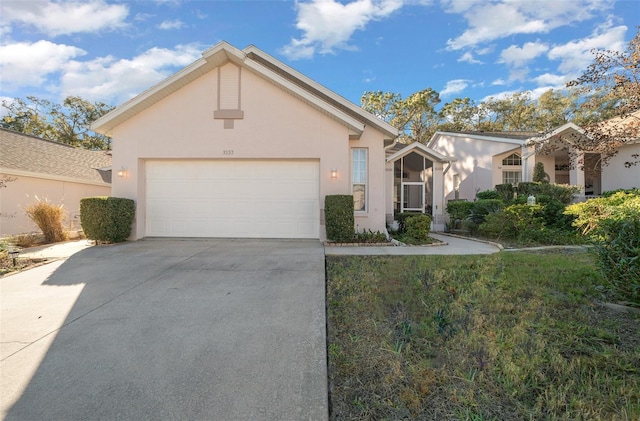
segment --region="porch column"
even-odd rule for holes
[[[433,204],[432,227],[433,231],[444,231],[445,229],[446,218],[444,198],[444,184],[443,163],[439,162],[433,161],[433,172],[432,170],[433,182],[432,202]]]
[[[580,197],[585,197],[585,176],[584,169],[579,168],[581,164],[580,165],[580,161],[584,167],[584,153],[580,152],[575,158],[575,162],[573,162],[571,168],[569,172],[569,181],[570,185],[576,185],[581,187]]]

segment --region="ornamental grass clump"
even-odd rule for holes
[[[28,216],[40,229],[44,236],[45,242],[50,243],[65,241],[67,237],[62,224],[63,214],[63,205],[55,205],[46,199],[41,200],[36,196],[36,201],[30,205],[25,210],[25,212]]]

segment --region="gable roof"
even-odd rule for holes
[[[439,137],[445,136],[449,136],[457,138],[470,138],[476,140],[482,140],[495,142],[508,143],[519,145],[525,145],[526,141],[533,137],[541,134],[538,132],[445,132],[437,131],[432,137],[427,144],[428,147],[431,147]]]
[[[430,148],[419,142],[413,142],[412,144],[406,145],[397,142],[386,150],[393,153],[386,158],[386,162],[393,162],[407,155],[412,152],[416,152],[428,158],[433,161],[442,162],[451,162],[456,161],[456,158],[446,156]]]
[[[56,179],[102,185],[108,185],[111,181],[111,153],[106,151],[92,151],[75,147],[13,131],[0,128],[0,173]]]
[[[260,76],[318,110],[348,127],[350,131],[350,137],[359,138],[367,125],[373,126],[384,134],[385,141],[395,139],[399,134],[397,129],[354,104],[305,76],[253,46],[240,50],[225,42],[221,42],[202,53],[202,57],[173,75],[116,108],[93,123],[91,129],[99,133],[110,135],[113,128],[186,85],[200,76],[229,61]]]

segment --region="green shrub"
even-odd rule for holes
[[[486,216],[491,213],[499,211],[504,207],[503,201],[499,199],[482,199],[472,203],[472,206],[468,216],[475,224],[480,224],[484,221]]]
[[[461,200],[450,200],[447,204],[446,210],[450,217],[452,224],[457,220],[463,221],[468,218],[469,215],[473,206],[474,202],[470,202]]]
[[[353,241],[355,232],[354,227],[354,204],[352,195],[327,195],[325,198],[325,223],[327,239],[332,241],[343,242],[348,242]]]
[[[417,214],[409,217],[405,219],[406,235],[414,239],[419,242],[428,240],[430,231],[431,223],[431,217],[426,214]]]
[[[536,199],[536,203],[543,206],[543,216],[546,227],[552,227],[557,229],[575,231],[572,225],[574,218],[572,215],[568,215],[564,213],[566,206],[563,202],[548,195],[544,194],[539,194]]]
[[[540,183],[528,182],[521,182],[517,185],[516,189],[518,196],[523,196],[527,197],[530,195],[535,195],[539,193],[537,187]]]
[[[355,242],[360,243],[382,243],[387,242],[387,237],[385,233],[378,231],[373,231],[369,229],[361,232],[355,232],[354,238]]]
[[[58,242],[66,240],[67,237],[62,224],[63,210],[63,205],[55,205],[46,200],[41,200],[36,197],[36,201],[27,207],[25,211],[28,216],[40,229],[44,236],[45,242],[50,243]]]
[[[597,198],[569,206],[565,212],[576,217],[574,224],[582,233],[590,238],[595,245],[598,258],[598,266],[619,296],[640,306],[640,195],[619,191],[607,197]]]
[[[610,217],[617,207],[628,203],[630,207],[640,206],[640,195],[630,194],[623,192],[618,192],[607,197],[595,198],[568,206],[565,211],[565,214],[575,216],[573,225],[582,231],[582,235],[590,235],[597,236],[601,234],[598,230],[601,222]]]
[[[622,192],[629,194],[636,195],[640,196],[640,188],[632,188],[630,189],[620,189],[602,192],[600,197],[609,197],[617,193]]]
[[[395,215],[395,219],[398,221],[399,227],[398,233],[400,234],[406,232],[406,219],[417,215],[422,215],[422,213],[418,212],[403,212]]]
[[[110,197],[89,197],[81,199],[80,204],[80,211],[81,225],[86,237],[89,239],[102,242],[121,242],[126,240],[130,234],[135,211],[135,205],[133,200],[124,198]]]
[[[640,207],[633,210],[621,209],[610,217],[602,221],[600,229],[603,233],[603,240],[595,244],[598,258],[597,265],[605,277],[610,281],[618,296],[622,299],[640,305]]]
[[[506,183],[508,184],[499,184],[495,186],[495,189],[498,193],[501,199],[506,202],[513,200],[514,196],[514,188],[512,184]]]
[[[534,196],[545,195],[549,196],[550,199],[557,200],[566,205],[570,204],[573,200],[575,195],[581,192],[581,186],[576,186],[559,184],[541,183],[537,183],[533,188],[532,192]]]
[[[477,193],[476,196],[477,199],[502,199],[502,198],[499,192],[495,190],[485,190],[487,191],[482,191]]]

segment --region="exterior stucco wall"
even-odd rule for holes
[[[640,188],[640,163],[629,167],[625,167],[625,162],[637,162],[640,158],[635,158],[631,155],[637,154],[640,155],[640,143],[636,143],[623,146],[619,150],[618,154],[611,159],[608,164],[602,168],[602,175],[601,179],[603,192],[612,190],[621,189]]]
[[[190,159],[311,159],[320,161],[320,208],[324,208],[324,197],[329,194],[351,194],[351,162],[350,147],[363,147],[369,149],[368,212],[357,217],[358,226],[375,230],[384,230],[384,155],[382,134],[368,126],[358,141],[349,141],[349,128],[244,68],[241,77],[241,107],[245,118],[235,120],[233,129],[225,129],[223,120],[213,119],[217,101],[217,69],[214,69],[113,129],[113,169],[126,168],[126,177],[114,177],[112,195],[136,200],[136,217],[132,239],[142,238],[145,233],[145,197],[144,164],[146,160],[162,158]],[[338,179],[331,179],[330,169],[338,169]],[[324,225],[320,225],[321,240],[325,234]]]
[[[25,214],[24,209],[35,201],[36,197],[42,200],[48,200],[52,203],[58,205],[62,204],[64,213],[63,222],[66,229],[71,230],[81,230],[79,215],[80,199],[92,196],[110,196],[111,188],[107,185],[102,186],[69,181],[53,180],[42,178],[8,174],[0,174],[9,176],[17,180],[9,182],[5,188],[0,189],[0,213],[4,216],[0,217],[0,236],[6,236],[24,233],[39,232],[40,230]]]
[[[529,172],[526,181],[533,181],[533,173],[535,165],[541,161],[544,166],[544,170],[546,174],[548,174],[550,183],[555,183],[556,176],[555,165],[555,157],[551,155],[534,155],[528,160],[532,163],[528,168]]]
[[[454,176],[458,174],[460,178],[459,191],[459,199],[474,200],[477,191],[493,189],[496,184],[502,183],[502,170],[496,167],[494,156],[508,152],[520,152],[520,146],[512,143],[484,140],[463,136],[440,135],[430,147],[443,155],[455,157],[456,161],[452,163],[452,167],[445,176],[444,183],[444,189],[445,201],[455,199],[454,182]]]

